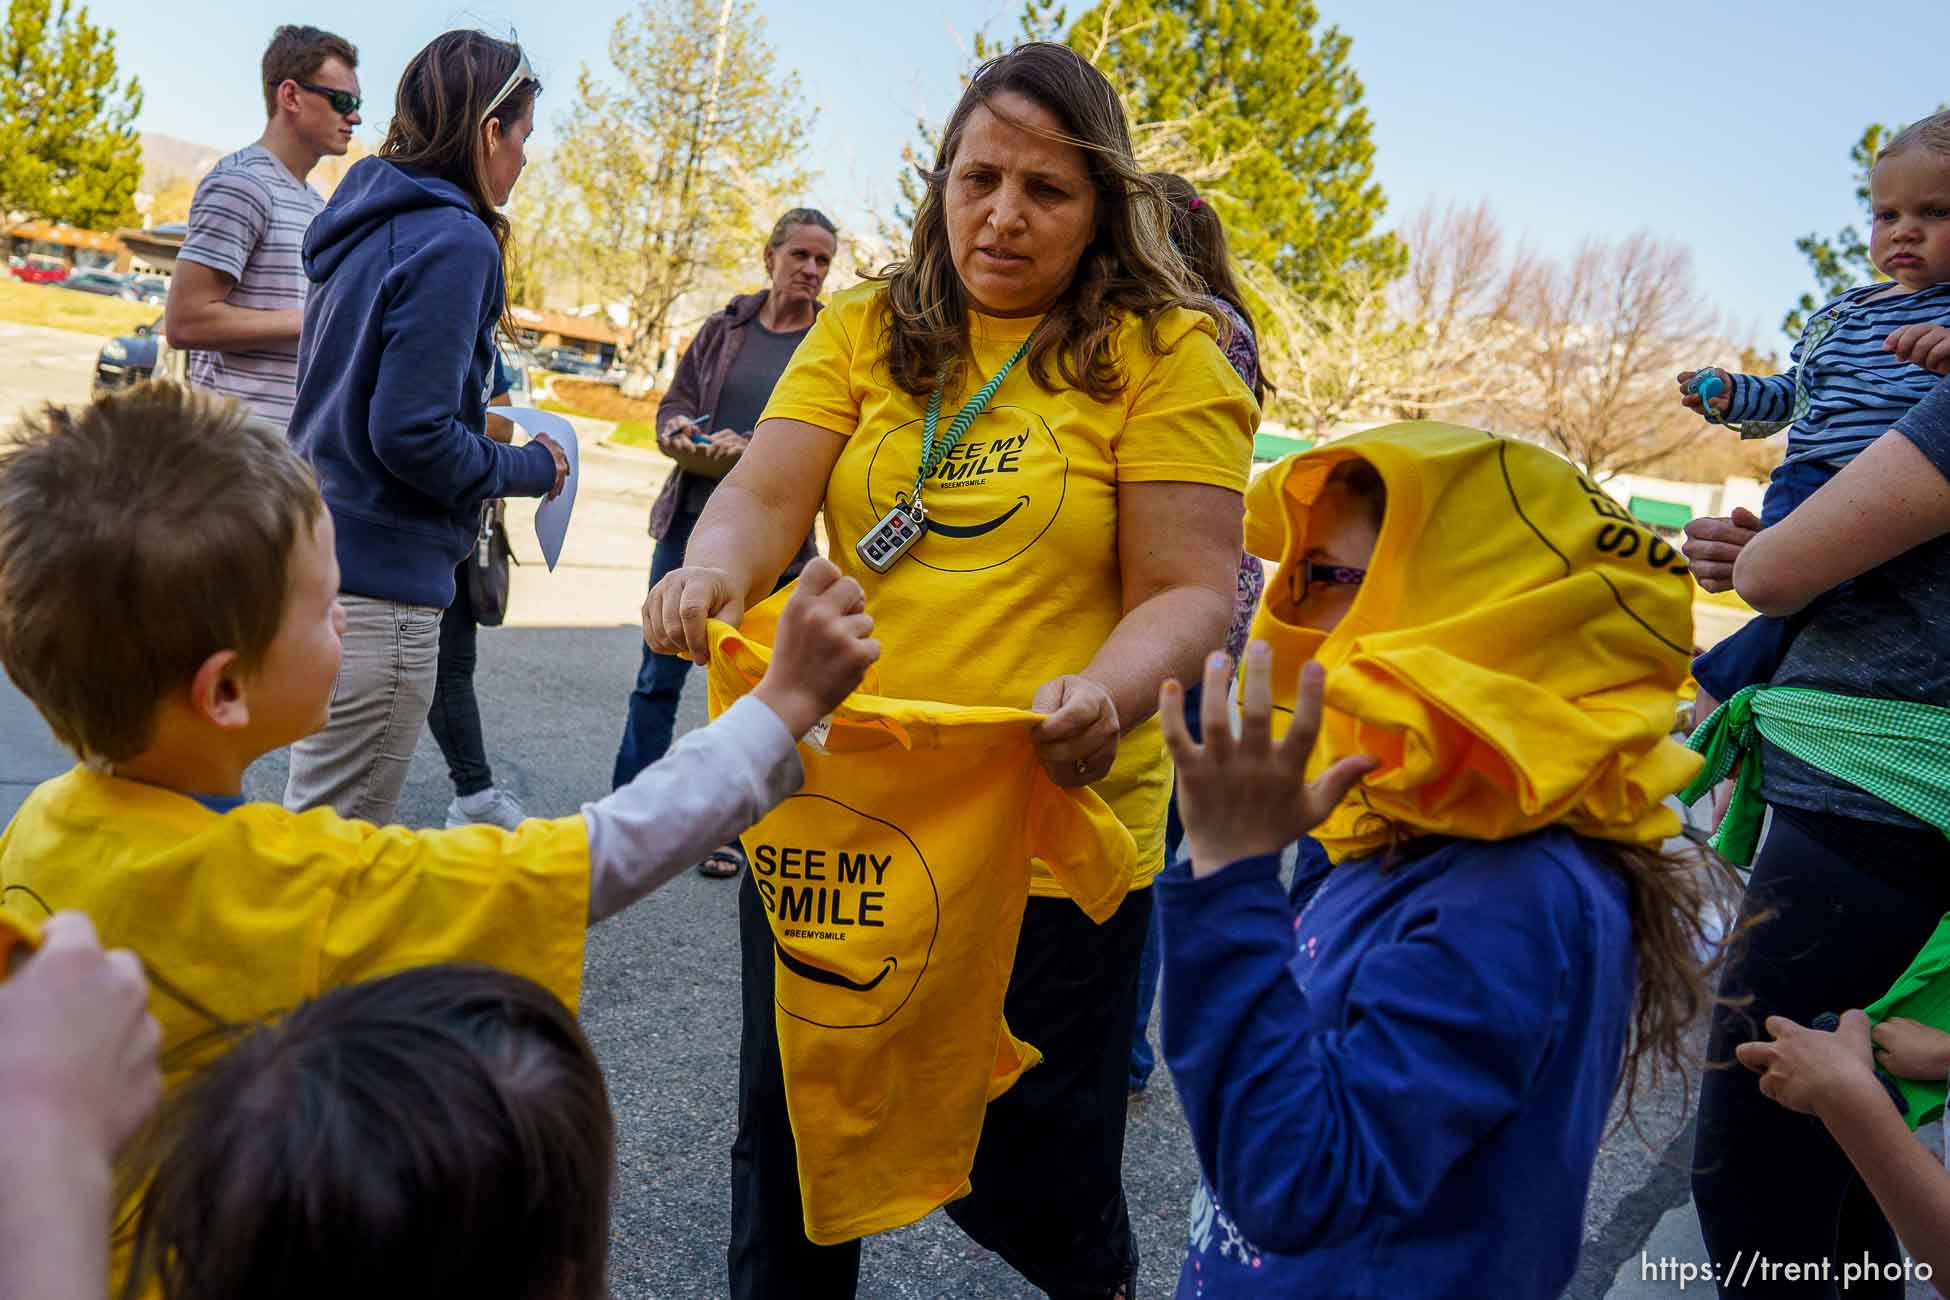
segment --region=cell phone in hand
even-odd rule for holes
[[[689,436],[692,443],[697,444],[709,444],[710,439],[705,432],[711,422],[712,416],[706,415],[692,421],[692,425]]]

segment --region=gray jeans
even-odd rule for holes
[[[341,665],[333,690],[328,721],[323,728],[293,745],[284,805],[295,812],[328,805],[342,816],[387,826],[395,819],[397,802],[434,693],[442,610],[343,594],[346,619]]]

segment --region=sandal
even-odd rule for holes
[[[746,859],[741,849],[734,845],[727,845],[709,854],[696,868],[699,874],[712,879],[734,879],[746,864]]]

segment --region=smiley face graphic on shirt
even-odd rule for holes
[[[1022,406],[996,405],[981,413],[938,465],[922,489],[928,517],[928,530],[903,560],[946,572],[973,572],[1006,564],[1022,555],[1046,533],[1062,509],[1068,486],[1069,460],[1045,419]],[[884,432],[875,446],[867,470],[868,507],[875,520],[911,498],[923,444],[922,421],[913,420]]]
[[[771,926],[780,970],[775,987],[776,1004],[789,1016],[827,1028],[862,1028],[886,1023],[905,1005],[926,972],[940,923],[939,897],[929,866],[909,835],[891,822],[872,817],[824,795],[797,794],[743,838],[756,887]]]

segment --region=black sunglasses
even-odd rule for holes
[[[358,112],[362,103],[361,97],[339,89],[317,85],[296,79],[290,79],[302,89],[319,95],[325,98],[336,112],[343,116],[349,116]]]
[[[1366,578],[1367,569],[1310,561],[1295,567],[1289,581],[1292,602],[1296,605],[1305,599],[1311,586],[1318,584],[1340,586],[1360,586]]]

